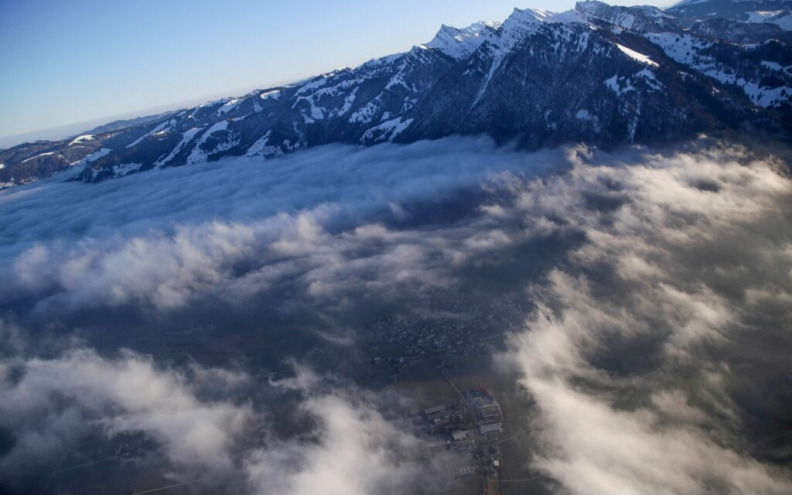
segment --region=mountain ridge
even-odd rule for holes
[[[272,157],[310,147],[336,142],[368,145],[390,141],[404,143],[459,134],[488,134],[499,142],[514,141],[527,149],[580,141],[602,146],[674,142],[696,133],[722,133],[761,132],[788,141],[792,125],[788,116],[792,89],[792,52],[786,40],[765,37],[781,28],[765,28],[769,24],[701,21],[687,26],[689,20],[652,7],[618,7],[595,1],[579,2],[574,10],[558,13],[535,9],[517,9],[503,22],[478,22],[462,29],[443,25],[433,39],[402,53],[371,60],[356,68],[343,68],[299,82],[206,103],[156,120],[92,135],[90,139],[24,145],[0,152],[0,184],[19,184],[65,170],[88,183],[159,168],[217,160],[226,156]],[[734,23],[739,24],[744,43],[734,42]]]

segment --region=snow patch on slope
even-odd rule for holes
[[[139,138],[130,144],[126,146],[127,149],[132,148],[138,145],[146,139],[167,129],[174,123],[171,119],[170,121],[163,122],[157,126],[152,130]]]
[[[235,109],[242,101],[241,99],[232,99],[220,107],[217,111],[218,115],[224,115]]]
[[[788,31],[792,30],[792,13],[787,10],[777,10],[773,11],[757,11],[748,13],[748,18],[746,22],[751,23],[766,23],[778,25],[781,29]]]
[[[612,91],[617,95],[621,97],[630,92],[635,91],[635,87],[631,84],[630,78],[626,78],[622,76],[614,75],[614,76],[604,81],[604,84]]]
[[[101,148],[101,149],[77,161],[71,163],[70,166],[83,166],[93,162],[107,155],[113,151],[108,148]]]
[[[82,135],[77,137],[71,141],[68,145],[68,146],[72,146],[74,145],[83,143],[85,141],[89,141],[94,139],[94,135],[88,134],[84,135]]]
[[[265,100],[276,100],[280,99],[282,92],[281,90],[270,90],[272,91],[267,91],[260,94],[260,99]]]
[[[269,130],[266,134],[250,147],[246,153],[246,156],[250,157],[257,156],[265,156],[267,157],[281,155],[282,151],[276,146],[269,145],[269,141],[271,132]]]
[[[616,45],[620,51],[629,57],[641,63],[656,67],[659,67],[659,64],[653,61],[647,56],[626,47],[622,45],[617,43]]]
[[[379,101],[375,99],[369,102],[365,105],[352,114],[349,120],[350,123],[371,123],[380,108]]]
[[[340,116],[344,115],[350,111],[355,100],[359,87],[360,86],[356,86],[350,94],[346,96],[343,105],[340,109],[334,109],[331,113],[332,117]]]
[[[138,172],[143,165],[140,163],[127,163],[113,166],[113,174],[117,177],[122,177]]]
[[[786,31],[792,31],[792,13],[775,18],[768,22],[778,25],[782,29]]]
[[[176,157],[184,148],[188,144],[194,139],[197,134],[203,130],[203,128],[192,128],[182,134],[182,139],[178,145],[165,157],[160,159],[155,162],[155,168],[160,168],[168,163]]]
[[[699,53],[703,50],[712,47],[712,42],[704,41],[687,34],[682,35],[673,33],[648,33],[646,36],[651,42],[661,47],[666,54],[677,62],[687,65],[697,67],[703,64],[710,64],[714,62],[713,58]]]
[[[385,141],[391,141],[394,139],[411,125],[414,119],[408,119],[403,122],[401,117],[398,118],[387,121],[377,126],[367,130],[361,139],[361,142],[366,143],[371,143]]]
[[[56,152],[45,152],[26,159],[19,163],[25,163],[31,161],[35,159],[52,155],[56,154]]]
[[[214,124],[205,132],[204,132],[187,159],[188,164],[196,163],[206,161],[210,154],[222,151],[226,151],[238,143],[231,141],[218,144],[215,148],[209,151],[202,150],[202,147],[213,134],[223,131],[227,131],[228,127],[228,121],[224,120]]]

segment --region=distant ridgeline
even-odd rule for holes
[[[792,130],[792,30],[792,0],[772,1],[688,0],[664,11],[653,7],[616,7],[594,1],[578,3],[574,10],[558,14],[539,10],[516,10],[503,23],[481,22],[463,29],[443,26],[434,39],[407,52],[372,60],[355,69],[345,68],[288,86],[255,91],[242,97],[224,99],[156,118],[112,127],[64,141],[25,144],[0,153],[0,187],[20,184],[65,171],[64,177],[91,182],[162,168],[216,160],[228,156],[272,157],[314,146],[332,143],[374,144],[384,142],[411,142],[454,135],[488,134],[499,142],[515,141],[525,149],[579,142],[602,146],[673,143],[703,132],[724,136],[751,133],[787,141]]]

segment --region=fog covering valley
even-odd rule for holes
[[[404,145],[324,146],[271,160],[237,158],[139,174],[95,184],[64,182],[57,176],[0,194],[0,493],[141,493],[171,486],[167,493],[296,494],[469,493],[444,469],[453,453],[427,457],[425,440],[415,437],[405,419],[411,409],[431,406],[432,366],[431,356],[397,379],[372,365],[374,355],[400,356],[399,331],[441,340],[445,328],[461,329],[465,344],[447,352],[450,373],[496,390],[503,398],[511,450],[501,493],[624,494],[790,494],[792,487],[792,188],[787,149],[770,153],[703,137],[672,149],[625,148],[607,152],[581,145],[529,153],[479,137],[456,137]]]

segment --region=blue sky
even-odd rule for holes
[[[442,23],[461,26],[480,20],[504,20],[515,7],[535,7],[558,11],[574,7],[574,1],[525,0],[396,0],[384,2],[375,0],[222,0],[0,0],[0,137],[24,133],[98,119],[132,114],[290,81],[343,66],[355,66],[371,58],[409,49],[414,44],[430,40]],[[635,4],[648,2],[619,1],[610,3]],[[648,3],[667,5],[672,2],[658,1]]]

